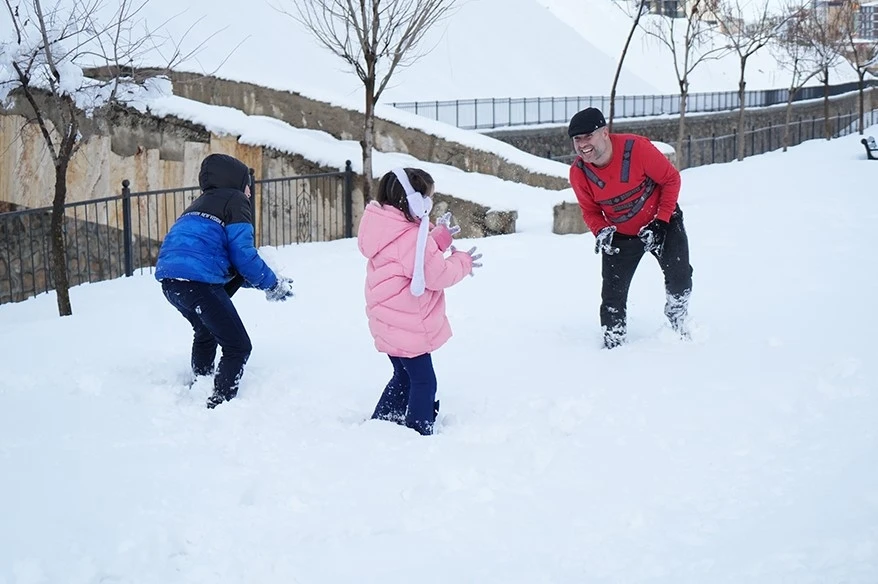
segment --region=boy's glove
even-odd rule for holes
[[[659,258],[662,255],[666,232],[668,227],[668,223],[657,219],[655,219],[645,226],[638,232],[638,236],[644,244],[644,250],[647,252],[654,252]]]
[[[278,277],[275,285],[271,288],[265,291],[266,299],[273,302],[282,302],[294,296],[291,284],[292,284],[293,280],[285,277]]]
[[[595,246],[594,251],[596,255],[602,252],[608,255],[613,255],[619,253],[620,249],[612,246],[613,235],[617,228],[614,226],[609,226],[600,230],[595,236]]]

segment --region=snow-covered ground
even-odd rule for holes
[[[0,584],[183,583],[517,582],[874,584],[878,579],[878,371],[875,359],[878,283],[871,241],[878,214],[874,194],[875,164],[866,160],[856,135],[817,142],[735,163],[684,170],[681,202],[692,247],[694,341],[677,341],[663,323],[661,275],[655,263],[645,258],[630,290],[630,344],[610,352],[598,349],[599,264],[590,235],[557,236],[536,227],[519,234],[474,241],[484,253],[484,268],[447,293],[454,338],[434,355],[442,404],[437,436],[426,438],[390,423],[366,421],[391,370],[388,360],[373,349],[363,310],[364,261],[352,240],[261,250],[268,261],[296,280],[297,297],[281,305],[267,303],[261,293],[243,289],[235,299],[255,346],[237,399],[210,412],[204,406],[209,383],[187,389],[190,331],[149,274],[73,288],[74,317],[58,318],[53,293],[0,308],[0,479]]]

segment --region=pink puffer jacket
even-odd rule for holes
[[[445,226],[436,227],[427,239],[424,270],[427,290],[419,297],[412,295],[410,288],[413,273],[418,224],[407,220],[401,211],[389,205],[383,206],[373,201],[366,208],[358,230],[358,247],[368,260],[365,289],[366,309],[370,329],[378,351],[399,357],[414,357],[435,351],[453,335],[445,311],[445,297],[443,289],[458,283],[472,271],[472,258],[468,253],[456,251],[446,258],[443,251],[451,244],[451,237]]]

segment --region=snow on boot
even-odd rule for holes
[[[612,349],[624,344],[626,337],[626,327],[622,325],[610,328],[604,327],[603,332],[603,347],[606,349]]]
[[[686,291],[679,295],[668,294],[666,297],[666,303],[664,312],[673,330],[680,335],[681,339],[688,340],[692,338],[688,326],[688,307],[690,291]]]
[[[220,394],[215,392],[208,398],[206,404],[208,409],[214,409],[218,405],[226,401],[227,401],[225,397]]]

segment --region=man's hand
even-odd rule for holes
[[[657,257],[661,258],[666,234],[669,223],[654,218],[650,223],[645,226],[638,232],[638,236],[644,244],[644,251],[654,253]]]
[[[614,226],[609,226],[602,229],[596,234],[595,245],[595,254],[598,254],[602,252],[608,255],[613,255],[619,253],[619,248],[613,247],[612,243],[613,235],[617,228]]]

